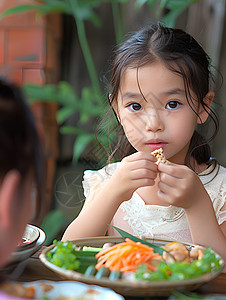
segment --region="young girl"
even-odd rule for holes
[[[41,210],[41,164],[42,166],[38,137],[31,111],[25,101],[20,89],[0,78],[0,246],[0,267],[5,265],[12,251],[14,251],[21,239],[27,223],[30,222],[32,214],[35,210],[37,218]],[[35,187],[38,193],[36,208],[32,200],[32,195]],[[0,298],[9,299],[4,296],[4,298],[0,293]]]
[[[138,32],[121,45],[117,50],[111,79],[112,89],[110,97],[110,104],[113,109],[123,133],[119,145],[124,152],[124,157],[120,162],[109,164],[104,168],[98,171],[85,171],[83,184],[86,201],[80,214],[69,226],[63,236],[63,240],[105,235],[107,229],[109,235],[116,235],[115,231],[107,224],[112,224],[137,236],[151,236],[155,238],[165,238],[197,243],[213,248],[226,260],[226,169],[216,163],[211,163],[211,155],[210,148],[206,140],[198,133],[197,128],[203,125],[207,119],[214,121],[217,130],[218,122],[211,108],[214,92],[210,90],[210,82],[211,76],[209,58],[200,45],[189,35],[182,30],[167,28],[157,24],[144,29]],[[162,147],[166,157],[170,164],[156,163],[156,159],[150,152]]]

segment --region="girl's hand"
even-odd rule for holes
[[[115,172],[110,180],[108,184],[109,189],[114,193],[115,198],[117,198],[120,203],[124,201],[129,200],[137,189],[141,187],[154,185],[155,178],[157,177],[157,165],[154,163],[158,160],[154,156],[149,153],[141,152],[138,152],[126,157],[122,160],[120,165]]]
[[[158,184],[159,187],[158,196],[161,200],[168,204],[183,208],[188,211],[191,208],[197,207],[197,205],[204,203],[209,196],[202,183],[198,176],[189,168],[187,166],[174,164],[166,165],[160,162],[158,166],[160,180]]]

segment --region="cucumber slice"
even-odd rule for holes
[[[110,273],[110,270],[106,267],[102,266],[97,272],[95,277],[97,278],[95,279],[99,279],[108,277]]]
[[[110,275],[109,276],[109,280],[114,280],[112,281],[116,280],[119,280],[122,276],[122,275],[121,271],[115,270],[116,271],[111,271]]]
[[[90,252],[88,251],[92,252],[96,252],[97,253],[103,250],[103,248],[95,247],[87,246],[83,246],[83,249],[81,250],[85,251]]]
[[[94,276],[95,275],[97,271],[95,267],[95,266],[90,265],[86,270],[84,274],[85,276],[89,277],[90,276]]]

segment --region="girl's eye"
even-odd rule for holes
[[[139,111],[143,108],[142,107],[139,103],[132,103],[128,105],[128,107],[131,111],[135,112],[133,111]]]
[[[167,103],[166,108],[172,110],[179,108],[179,107],[181,104],[177,101],[171,101]]]

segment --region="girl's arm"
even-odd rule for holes
[[[158,195],[161,200],[169,204],[184,208],[185,210],[191,233],[193,242],[213,249],[222,256],[222,257],[226,262],[226,227],[225,222],[220,226],[218,224],[212,202],[204,186],[199,178],[192,170],[185,166],[172,164],[166,165],[160,163],[158,167],[160,172],[160,178]]]
[[[211,200],[205,204],[201,205],[201,201],[197,201],[197,205],[194,208],[186,209],[186,213],[194,243],[200,244],[213,249],[226,261],[226,221],[221,226],[218,224]]]
[[[92,200],[86,207],[84,207],[78,217],[69,225],[64,234],[62,240],[70,240],[84,237],[101,236],[105,235],[108,225],[122,202],[130,199],[135,190],[140,187],[154,185],[154,181],[157,175],[157,171],[156,158],[149,153],[137,152],[125,158],[124,158],[110,179],[100,190],[96,191]]]

